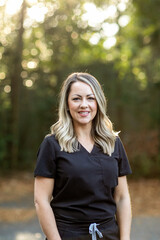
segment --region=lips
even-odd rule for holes
[[[90,112],[88,111],[82,111],[78,112],[80,114],[80,116],[84,117],[89,115]]]

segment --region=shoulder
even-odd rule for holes
[[[118,151],[118,149],[122,144],[122,142],[119,136],[116,136],[115,144],[114,149],[114,153],[117,149]]]
[[[116,157],[114,158],[118,158],[121,156],[119,155],[123,155],[121,154],[125,152],[124,146],[120,137],[118,136],[117,135],[115,142],[114,150],[112,154],[112,156]]]
[[[52,143],[56,141],[55,135],[53,134],[48,134],[44,137],[44,141],[48,142],[52,142]]]
[[[59,144],[57,140],[58,139],[56,139],[54,134],[49,134],[45,136],[41,144],[41,146],[47,146],[53,149],[54,147],[55,150],[59,150],[60,148]]]

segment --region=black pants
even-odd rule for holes
[[[56,225],[58,226],[59,233],[61,237],[62,240],[92,240],[92,236],[93,235],[89,234],[89,224],[87,225],[68,225],[64,227],[64,224],[62,228],[61,224]],[[114,218],[100,224],[97,226],[98,230],[102,233],[103,237],[104,238],[99,238],[97,234],[97,240],[101,239],[104,240],[120,240],[119,233],[119,229],[116,221]]]

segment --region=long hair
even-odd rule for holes
[[[78,150],[78,141],[75,133],[71,116],[68,110],[68,98],[72,84],[78,81],[84,82],[90,86],[95,96],[97,103],[97,113],[92,123],[92,127],[91,134],[93,138],[95,143],[101,147],[104,153],[111,155],[114,150],[114,146],[116,137],[119,134],[113,130],[112,123],[106,114],[106,108],[107,106],[105,97],[101,86],[95,77],[87,73],[72,73],[64,82],[60,94],[59,111],[59,115],[58,113],[59,118],[57,122],[51,126],[51,134],[55,134],[55,136],[59,143],[62,151],[65,151],[70,153]]]

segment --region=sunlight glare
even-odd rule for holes
[[[33,5],[34,4],[38,3],[38,0],[26,0],[27,2],[28,3]]]
[[[11,29],[9,26],[6,26],[4,29],[4,33],[7,35],[11,33],[12,30]]]
[[[27,87],[32,87],[33,83],[34,82],[30,79],[26,79],[28,80],[24,80],[23,84]]]
[[[46,7],[39,4],[32,6],[31,8],[27,9],[27,13],[29,17],[37,22],[43,22],[45,17],[45,15],[48,11],[48,9]]]
[[[121,0],[122,3],[128,3],[130,1],[128,0]]]
[[[109,37],[108,39],[104,41],[103,46],[104,48],[108,50],[109,49],[115,45],[116,43],[116,38],[114,37]]]
[[[33,69],[37,67],[37,62],[33,61],[29,61],[27,64],[27,66],[29,69]]]
[[[84,8],[86,12],[82,15],[82,20],[84,21],[88,21],[88,25],[92,27],[96,27],[99,24],[103,23],[104,21],[105,20],[109,18],[113,18],[115,17],[117,13],[117,9],[115,5],[106,6],[105,8],[97,8],[95,4],[87,2],[87,3],[84,4]]]
[[[6,85],[4,88],[4,92],[6,93],[10,93],[11,92],[11,88],[10,85]]]
[[[121,27],[125,27],[129,22],[130,21],[130,17],[128,15],[124,15],[120,17],[118,21],[118,22]]]
[[[107,18],[114,18],[116,16],[117,12],[117,7],[114,5],[110,5],[108,8],[107,6],[105,10]]]
[[[0,75],[0,80],[1,80],[5,79],[6,75],[5,72],[1,72]]]
[[[103,16],[102,11],[101,11],[98,9],[97,9],[95,4],[93,3],[85,3],[84,6],[85,11],[86,9],[86,13],[82,15],[82,20],[87,21],[88,21],[88,25],[92,27],[94,27],[98,24],[104,21],[104,17]]]
[[[108,24],[110,23],[103,23],[102,26],[103,31],[102,29],[102,35],[104,36],[111,37],[115,35],[117,35],[115,34],[119,31],[119,27],[118,24],[114,23]]]
[[[5,10],[6,14],[11,15],[12,15],[16,14],[19,10],[23,2],[23,0],[15,0],[17,1],[13,0],[7,0],[6,2],[6,6]]]
[[[36,48],[32,48],[34,49],[31,49],[31,54],[32,56],[36,56],[38,54],[38,50]]]
[[[0,0],[0,7],[3,6],[4,6],[5,2],[5,0]]]
[[[122,12],[126,10],[126,4],[123,2],[119,3],[117,6],[118,10]]]
[[[97,45],[101,37],[102,36],[98,33],[94,33],[89,40],[90,43],[94,45]]]

